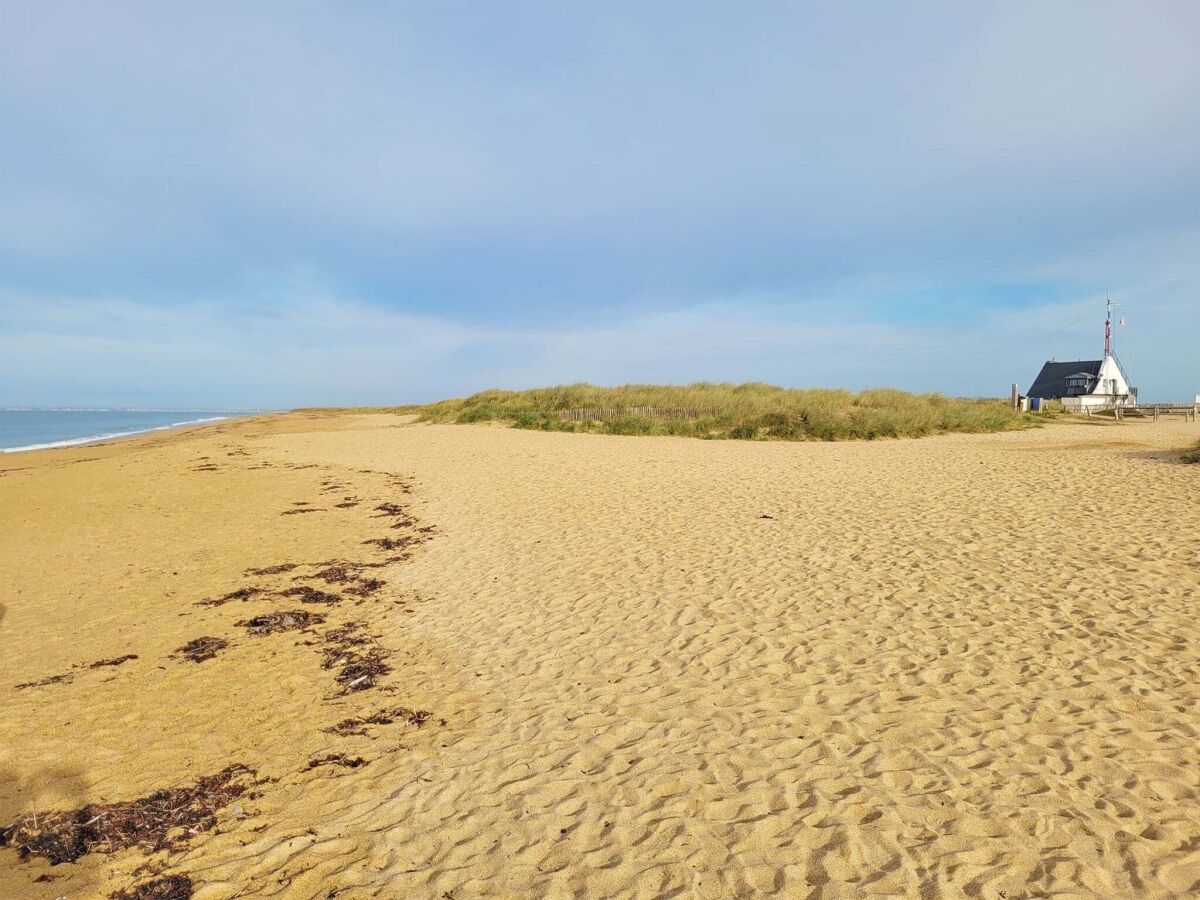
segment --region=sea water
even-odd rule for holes
[[[122,437],[184,425],[215,421],[228,417],[232,412],[216,410],[70,409],[8,409],[0,409],[0,453],[76,445]]]

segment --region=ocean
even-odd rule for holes
[[[122,437],[183,425],[221,420],[237,413],[217,410],[62,409],[0,409],[0,453],[76,445]]]

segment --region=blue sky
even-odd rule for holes
[[[1124,307],[1118,350],[1144,398],[1186,399],[1200,390],[1200,11],[1194,2],[910,3],[57,3],[0,4],[0,403],[270,406],[414,402],[490,388],[569,382],[765,380],[788,385],[893,386],[968,395],[1002,394],[1013,380],[1027,386],[1044,360],[1099,353],[1106,288]]]

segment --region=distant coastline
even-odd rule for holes
[[[34,451],[91,444],[193,425],[215,422],[248,413],[222,410],[219,414],[195,415],[200,413],[219,413],[214,410],[161,410],[60,408],[56,409],[0,408],[0,454]]]

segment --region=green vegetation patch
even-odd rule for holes
[[[682,435],[713,439],[819,441],[913,437],[952,432],[991,432],[1023,428],[1045,421],[1041,416],[1014,412],[1004,400],[953,398],[938,394],[913,394],[887,388],[855,392],[833,389],[787,389],[760,383],[699,383],[683,386],[637,385],[606,387],[578,384],[519,391],[492,390],[418,407],[401,407],[395,411],[415,413],[420,421],[464,423],[503,422],[527,429],[633,435]]]

